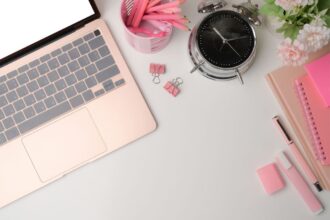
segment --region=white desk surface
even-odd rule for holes
[[[215,82],[207,79],[198,74],[190,75],[189,71],[192,67],[187,52],[188,33],[176,31],[170,44],[166,49],[155,55],[143,55],[135,51],[125,41],[122,27],[119,21],[120,0],[96,0],[104,18],[108,23],[121,49],[159,124],[158,130],[150,135],[65,177],[54,183],[0,210],[0,220],[65,220],[69,219],[86,220],[199,220],[240,220],[244,219],[257,220],[285,220],[330,219],[329,210],[317,217],[311,214],[290,184],[282,191],[270,197],[265,195],[257,178],[255,169],[272,161],[277,152],[288,148],[273,126],[271,119],[276,114],[283,115],[264,78],[268,72],[280,66],[276,53],[277,40],[264,27],[258,30],[259,37],[257,58],[253,66],[244,77],[246,85],[242,87],[238,81],[224,82]],[[154,85],[148,72],[149,62],[167,63],[168,73],[161,79],[164,81],[179,76],[184,79],[183,92],[178,98],[171,97],[160,86]],[[201,18],[195,11],[197,1],[190,0],[183,9],[193,23]],[[330,210],[330,192],[317,193],[326,208]]]

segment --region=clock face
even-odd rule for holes
[[[250,56],[255,46],[255,36],[252,28],[247,21],[242,18],[237,12],[224,10],[213,13],[204,19],[200,25],[197,32],[197,44],[202,55],[209,63],[221,68],[231,68],[236,67],[245,62]]]

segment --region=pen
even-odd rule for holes
[[[176,14],[159,14],[155,15],[145,15],[143,16],[143,20],[175,20],[184,18],[183,16]]]
[[[321,203],[309,187],[307,183],[306,183],[304,179],[294,165],[290,160],[288,156],[283,152],[281,152],[276,158],[276,160],[279,166],[282,171],[288,178],[293,185],[297,192],[309,208],[314,214],[319,214],[324,211],[324,208],[323,208]]]
[[[152,7],[148,9],[147,10],[148,13],[158,11],[165,9],[176,7],[180,5],[181,3],[182,5],[181,1],[177,0],[178,1],[175,1],[167,3]]]
[[[318,181],[313,172],[309,166],[294,142],[291,138],[288,133],[283,126],[280,121],[279,116],[276,116],[272,118],[275,125],[279,130],[284,138],[290,149],[290,150],[301,167],[304,172],[308,178],[310,182],[312,182],[315,187],[319,192],[323,190],[321,186]]]

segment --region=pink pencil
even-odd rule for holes
[[[139,2],[139,0],[132,0],[134,1],[133,6],[133,7],[128,18],[127,17],[126,25],[129,26],[131,25],[134,18],[136,12],[138,8]]]
[[[182,12],[181,8],[176,8],[178,7],[174,8],[171,8],[160,10],[160,12],[173,14]]]
[[[158,14],[156,15],[147,15],[143,16],[143,20],[174,20],[180,19],[184,18],[180,15],[176,14]]]
[[[140,1],[139,7],[136,12],[134,18],[132,22],[132,26],[134,27],[138,27],[140,24],[142,20],[142,18],[145,13],[146,8],[149,2],[149,0],[140,0],[139,3]]]
[[[155,6],[161,2],[161,0],[156,0],[152,1],[148,4],[147,9],[149,9]]]
[[[192,30],[188,27],[187,26],[175,21],[169,21],[173,26],[181,30],[186,31],[190,31]]]
[[[179,0],[171,2],[163,4],[162,4],[158,6],[153,7],[148,9],[147,12],[148,13],[156,11],[158,11],[170,8],[178,7],[181,3],[181,1],[177,1]]]

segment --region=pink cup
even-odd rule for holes
[[[126,25],[126,21],[128,17],[127,8],[128,2],[134,0],[122,0],[121,11],[121,20],[124,27],[126,38],[132,47],[139,51],[143,53],[154,53],[158,52],[166,47],[170,41],[173,32],[173,28],[172,24],[164,22],[152,21],[148,22],[144,21],[142,22],[140,27],[143,28],[151,29],[156,27],[160,30],[165,32],[164,36],[156,37],[152,37],[140,34],[136,34],[131,31]]]

